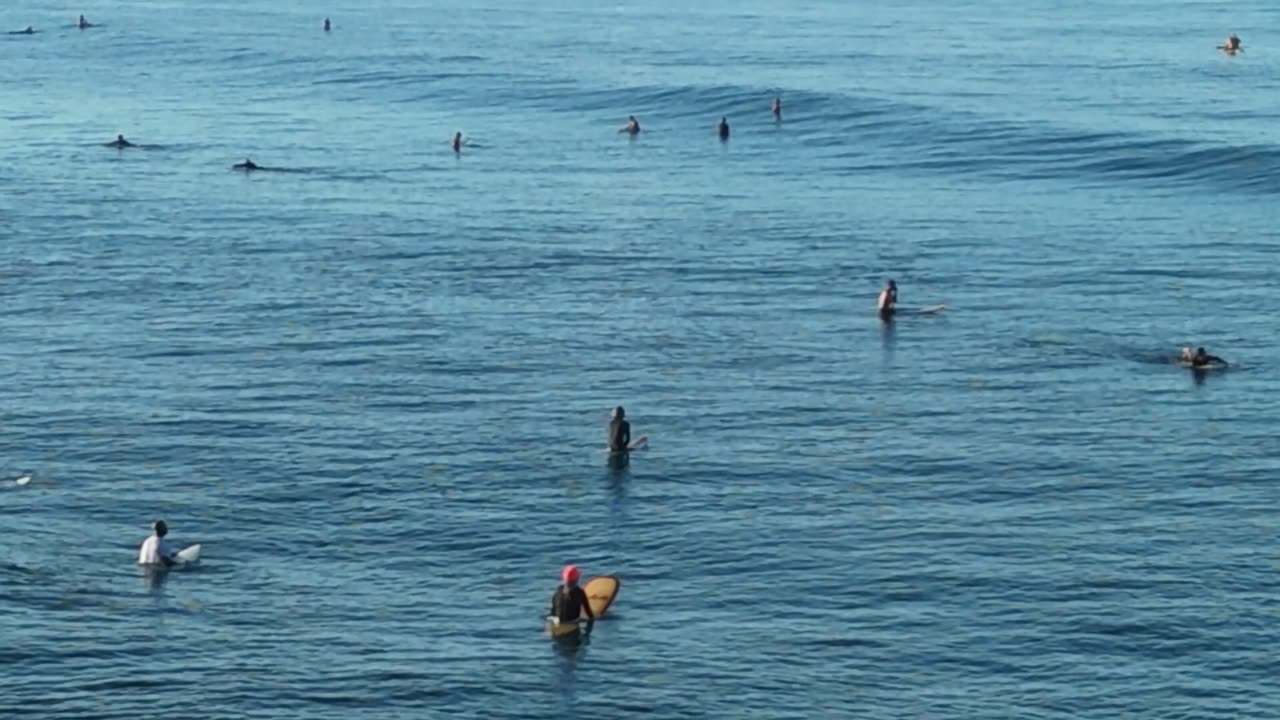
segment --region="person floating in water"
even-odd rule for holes
[[[614,408],[608,430],[608,437],[609,449],[611,453],[625,453],[630,449],[631,439],[631,430],[629,422],[625,418],[625,410],[621,405]]]
[[[451,142],[451,146],[455,153],[460,153],[462,147],[465,143],[461,131],[456,132]]]
[[[173,557],[175,553],[164,538],[167,534],[167,524],[162,520],[157,520],[152,524],[153,533],[142,544],[139,551],[138,565],[161,566],[169,567],[175,563]]]
[[[892,316],[895,312],[898,299],[898,293],[896,284],[894,280],[890,279],[880,294],[878,300],[877,310],[881,317],[886,319]]]
[[[19,31],[11,31],[7,34],[14,35],[28,35],[33,34],[36,32],[32,26],[29,26],[23,30]]]
[[[1189,363],[1192,368],[1203,368],[1216,365],[1226,367],[1228,364],[1224,359],[1207,353],[1204,347],[1199,347],[1193,354],[1189,347],[1183,347],[1181,355],[1181,360],[1186,363]]]
[[[780,97],[775,97],[772,103],[771,110],[772,114],[777,118],[780,119],[782,114],[782,105]]]
[[[718,124],[718,132],[720,140],[723,141],[728,140],[730,136],[730,128],[726,118],[724,116]]]
[[[84,29],[93,27],[93,25],[87,21],[84,15],[80,15],[78,19],[77,26],[80,29]]]
[[[626,125],[617,132],[622,133],[624,132],[634,137],[640,133],[641,129],[637,119],[634,115],[629,115]]]
[[[261,169],[261,166],[257,165],[251,159],[247,159],[243,162],[232,166],[232,169],[249,171]]]
[[[120,149],[131,147],[137,147],[135,144],[125,139],[122,134],[118,134],[117,139],[114,141],[107,144],[108,147],[112,147]]]
[[[325,32],[331,32],[331,23],[329,18],[325,18],[323,28]]]
[[[1234,54],[1243,51],[1240,39],[1237,35],[1233,33],[1227,39],[1223,45],[1217,47],[1228,54]]]
[[[580,570],[571,564],[562,568],[561,583],[556,589],[551,599],[550,616],[556,618],[560,623],[576,622],[584,613],[589,623],[594,621],[594,615],[585,592],[578,584],[580,579]]]

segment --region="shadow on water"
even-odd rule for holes
[[[590,635],[590,631],[578,631],[565,636],[553,638],[552,645],[558,662],[556,683],[563,700],[570,704],[576,700],[576,673],[579,662],[585,657]]]
[[[630,453],[610,453],[607,460],[607,468],[606,481],[609,494],[611,512],[620,512],[626,499],[627,487],[630,480]]]
[[[882,317],[880,331],[882,348],[886,354],[886,359],[892,359],[896,344],[896,326],[891,316],[886,318]]]

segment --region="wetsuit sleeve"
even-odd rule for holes
[[[581,606],[581,613],[590,619],[594,620],[595,617],[584,589],[579,587],[575,588],[578,595]]]
[[[559,614],[558,609],[558,605],[559,589],[553,592],[550,601],[549,615],[554,615],[558,617]]]
[[[624,437],[621,445],[625,448],[630,446],[631,440],[631,430],[629,422],[625,422],[623,430]]]

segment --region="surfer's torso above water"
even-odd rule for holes
[[[585,592],[578,584],[580,573],[576,567],[569,565],[562,570],[562,582],[555,591],[551,599],[550,615],[556,618],[561,622],[573,622],[577,620],[583,615],[590,619],[594,620],[594,615]]]
[[[162,565],[167,566],[173,564],[173,551],[164,539],[167,534],[167,526],[161,519],[153,523],[153,533],[142,544],[139,551],[138,565]]]

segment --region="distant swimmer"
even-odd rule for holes
[[[1209,355],[1203,347],[1199,347],[1193,354],[1189,347],[1182,348],[1181,360],[1186,363],[1189,363],[1192,368],[1204,368],[1214,366],[1226,366],[1229,364],[1223,359],[1213,355]]]
[[[728,140],[730,135],[730,128],[726,118],[723,116],[718,125],[718,132],[720,140],[723,141]]]
[[[641,130],[640,124],[634,115],[629,116],[626,125],[617,132],[622,133],[626,133],[633,137],[639,134]]]
[[[118,134],[117,138],[114,142],[107,143],[107,146],[121,149],[131,147],[137,147],[135,144],[125,139],[123,135]]]
[[[890,279],[880,294],[878,300],[877,310],[882,318],[888,318],[892,316],[896,310],[896,306],[898,299],[898,292],[895,281]]]
[[[781,101],[779,97],[775,97],[772,103],[771,111],[775,118],[781,118],[782,112],[782,105]]]
[[[325,18],[323,28],[325,32],[331,32],[331,23],[329,18]]]
[[[152,526],[153,532],[141,545],[138,558],[138,565],[162,565],[166,567],[173,565],[175,552],[164,539],[167,534],[167,524],[162,520],[156,520]]]
[[[11,31],[7,34],[12,35],[26,35],[35,34],[35,31],[32,26],[28,26],[26,29],[19,31]]]
[[[583,588],[579,586],[580,574],[579,569],[572,565],[568,565],[563,568],[561,575],[562,582],[556,589],[551,599],[550,615],[562,623],[576,622],[584,613],[590,622],[595,619],[586,594]]]
[[[87,21],[84,15],[80,15],[78,20],[77,27],[80,29],[84,29],[93,27],[95,26]]]
[[[1228,54],[1234,54],[1243,51],[1240,39],[1237,35],[1233,33],[1227,39],[1223,45],[1218,46],[1218,49],[1222,50]]]
[[[612,412],[612,417],[608,429],[608,441],[610,453],[625,453],[630,449],[631,439],[631,429],[630,424],[625,418],[625,409],[621,406],[616,406]]]
[[[451,146],[455,153],[460,153],[462,147],[465,143],[461,131],[456,132],[451,142]]]
[[[247,159],[243,162],[232,166],[232,169],[248,171],[261,169],[261,166],[257,165],[251,159]]]

